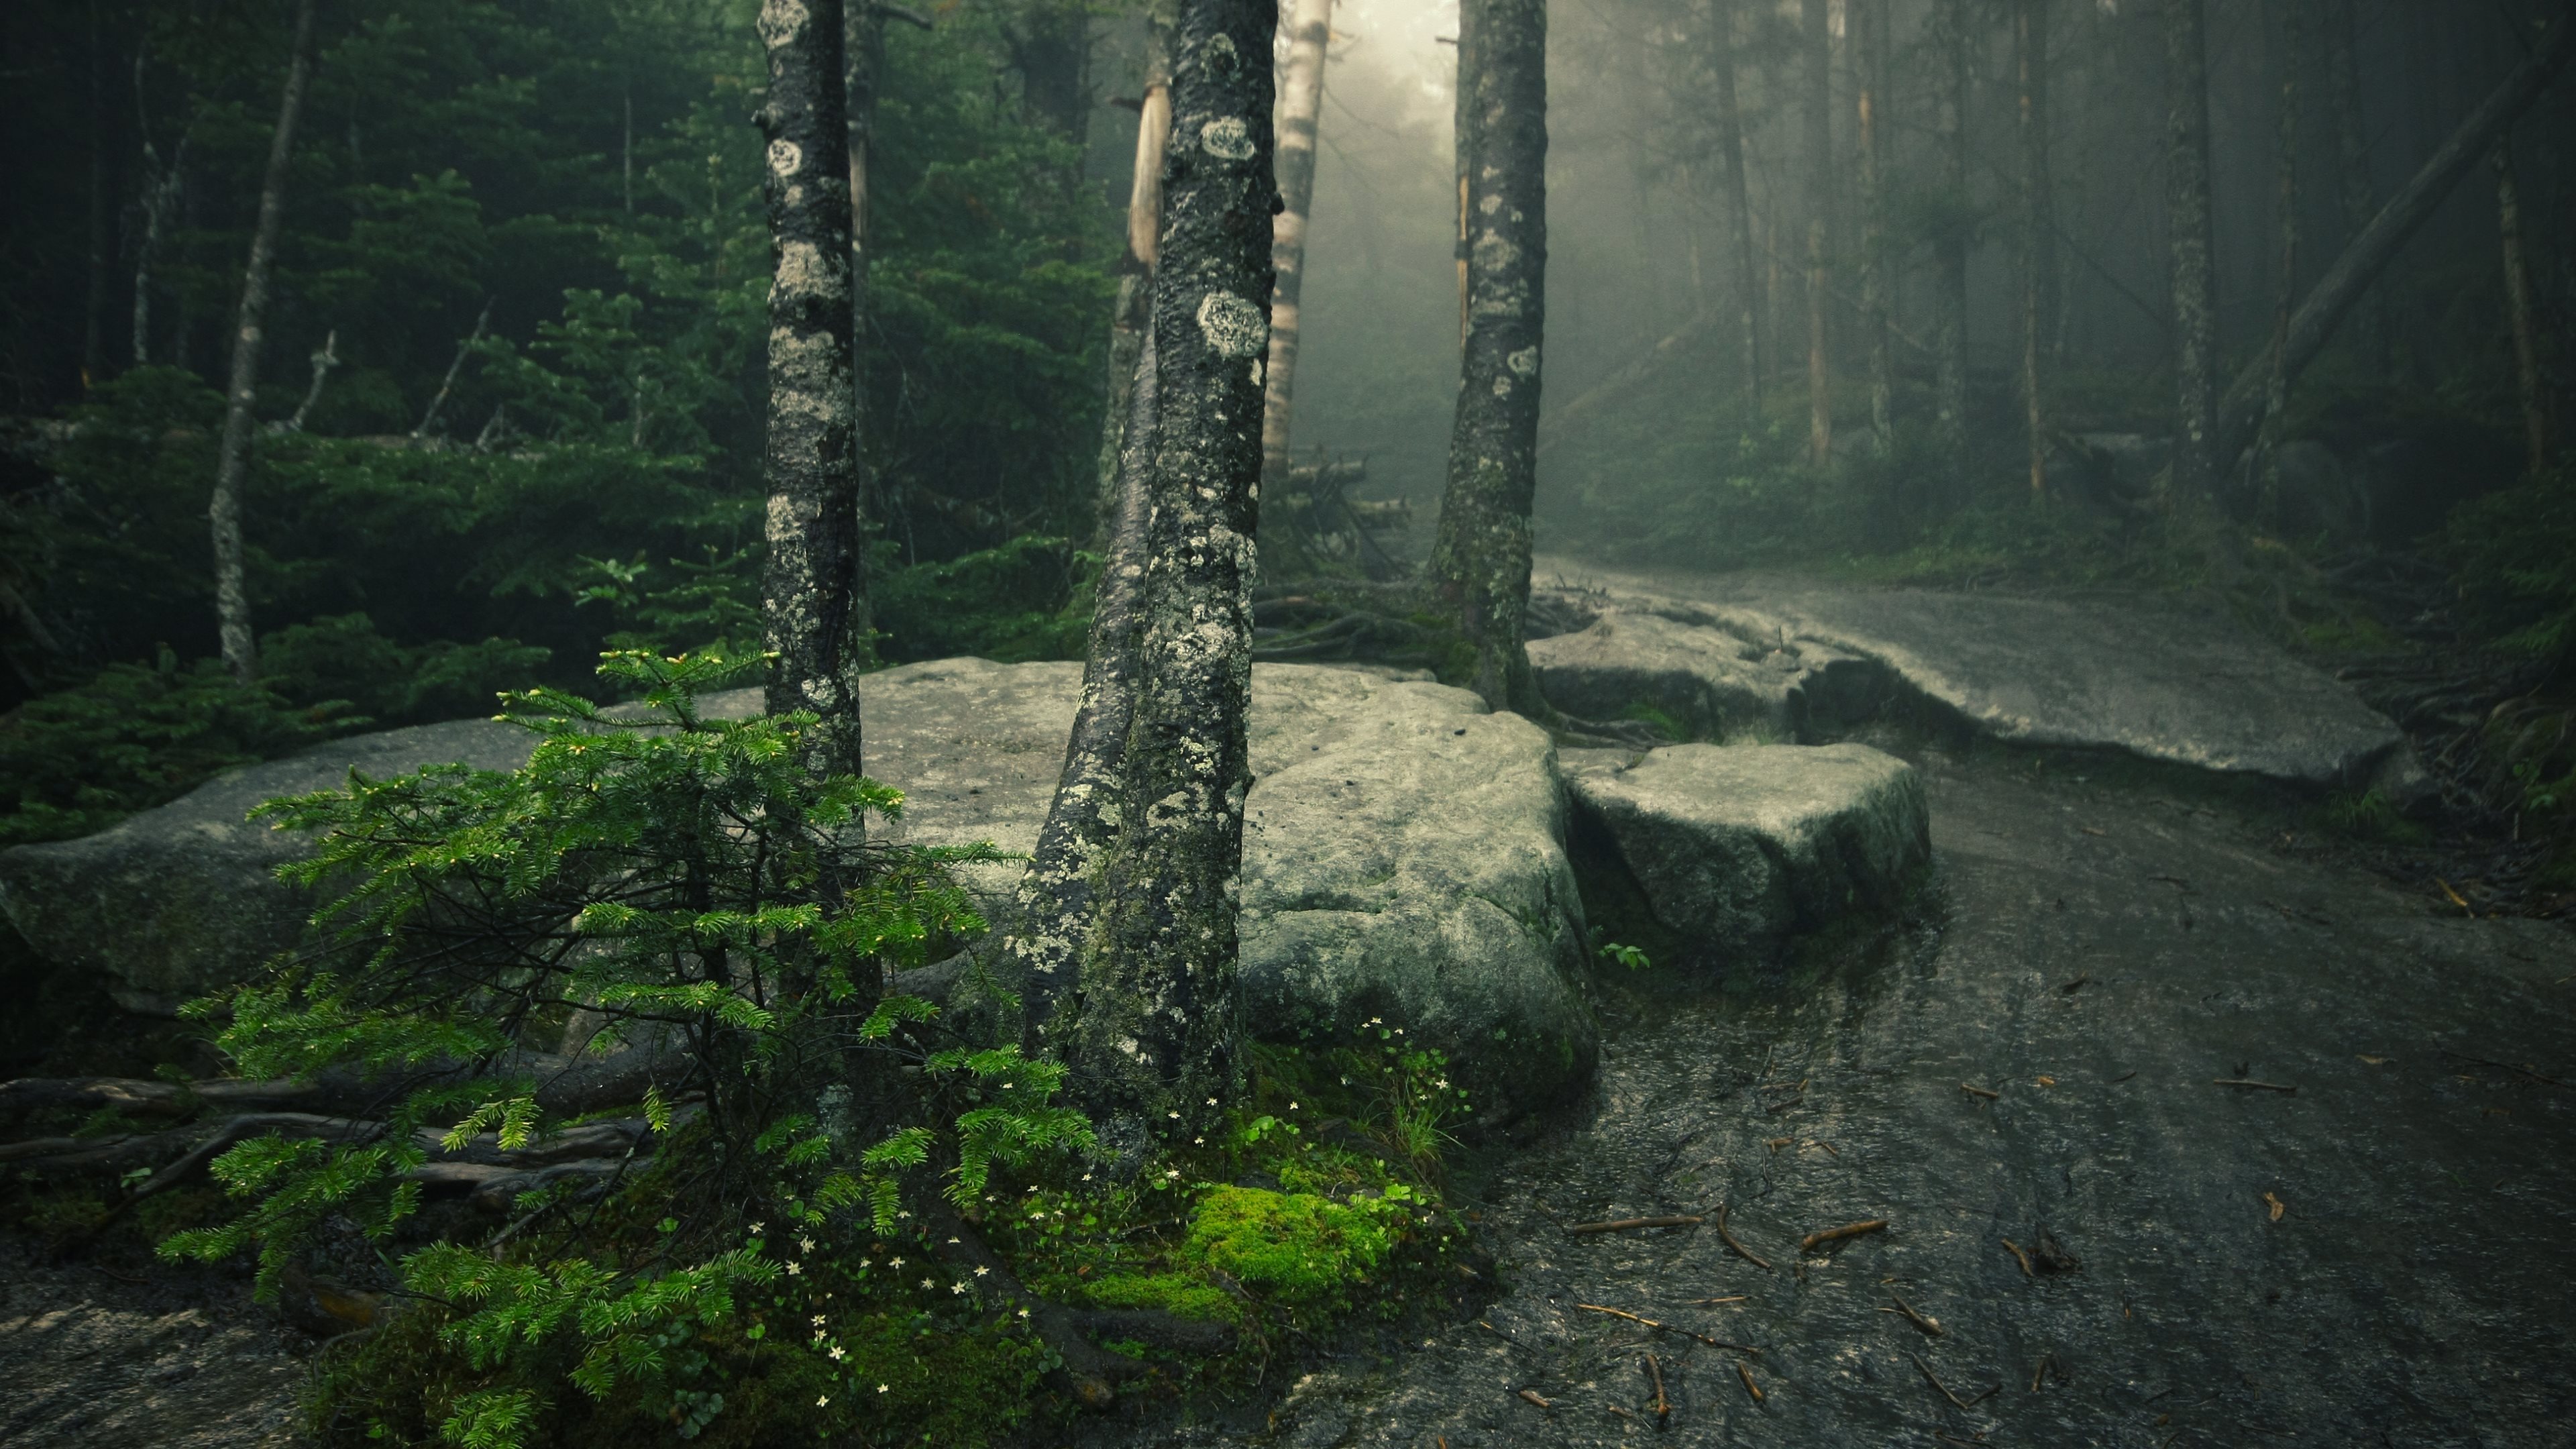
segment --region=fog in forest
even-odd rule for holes
[[[5,0],[0,40],[0,1442],[38,1444],[1377,1449],[1524,1444],[1816,1444],[2564,1443],[2568,1209],[2576,1184],[2576,9],[2556,0]]]

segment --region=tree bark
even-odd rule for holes
[[[1543,0],[1466,0],[1462,11],[1461,112],[1471,127],[1462,142],[1468,162],[1468,319],[1444,497],[1428,571],[1437,606],[1454,622],[1463,640],[1465,682],[1493,707],[1549,719],[1528,662],[1523,637],[1531,568],[1537,425],[1540,407],[1546,249],[1546,14]]]
[[[2468,171],[2488,152],[2576,54],[2576,16],[2556,19],[2538,47],[2466,118],[2316,282],[2291,319],[2282,353],[2286,374],[2294,379],[2322,348],[2365,290]],[[2220,405],[2212,455],[2230,460],[2252,440],[2260,422],[2269,358],[2240,371]]]
[[[130,343],[132,365],[140,367],[150,362],[152,317],[151,298],[153,275],[163,233],[180,195],[188,140],[183,134],[166,168],[148,138],[143,144],[142,220],[143,228],[136,252]]]
[[[871,641],[862,572],[853,382],[851,201],[846,174],[845,17],[841,0],[765,0],[757,24],[767,61],[768,98],[756,117],[767,143],[764,192],[775,256],[769,310],[767,439],[763,464],[767,488],[764,643],[774,656],[766,691],[770,714],[810,711],[820,720],[803,745],[807,767],[818,775],[856,774],[862,761],[858,681]]]
[[[263,180],[260,202],[238,308],[224,427],[209,515],[213,544],[218,625],[224,662],[236,681],[247,684],[257,676],[257,654],[246,589],[241,514],[266,309],[293,145],[311,65],[315,0],[299,0],[287,74]]]
[[[2338,198],[2346,241],[2359,236],[2369,223],[2373,209],[2368,143],[2364,129],[2356,48],[2356,0],[2326,0],[2332,9],[2324,18],[2325,45],[2340,172]],[[2363,312],[2361,347],[2382,377],[2391,372],[2390,332],[2386,289],[2374,289],[2370,306]]]
[[[2280,515],[2277,451],[2288,401],[2287,338],[2297,287],[2300,244],[2297,154],[2300,98],[2296,78],[2304,31],[2300,9],[2305,0],[2280,0],[2282,41],[2276,125],[2276,219],[2278,276],[2273,326],[2268,351],[2271,362],[2261,434],[2257,449],[2261,473],[2258,513],[2264,528],[2277,528]]]
[[[1967,367],[1968,247],[1972,214],[1967,157],[1966,119],[1970,78],[1966,0],[1935,0],[1932,21],[1937,97],[1936,175],[1943,202],[1941,223],[1933,245],[1935,260],[1935,440],[1957,486],[1965,486],[1967,469]]]
[[[1715,52],[1713,64],[1719,108],[1720,136],[1736,265],[1735,286],[1740,335],[1738,341],[1747,402],[1758,411],[1762,395],[1762,356],[1760,343],[1761,283],[1754,236],[1744,153],[1745,140],[1737,88],[1736,62],[1733,35],[1737,0],[1713,0],[1711,23]]]
[[[2019,89],[2018,125],[2022,154],[2023,347],[2021,365],[2026,427],[2029,488],[2034,502],[2047,496],[2046,451],[2045,352],[2050,331],[2049,305],[2056,271],[2056,237],[2048,142],[2047,43],[2047,0],[2018,0],[2014,16]]]
[[[1873,450],[1883,459],[1893,451],[1894,372],[1889,329],[1891,281],[1887,248],[1884,188],[1886,175],[1885,119],[1880,112],[1889,99],[1886,59],[1889,36],[1888,0],[1851,0],[1859,85],[1857,108],[1863,241],[1862,260],[1862,326],[1868,373]]]
[[[1831,40],[1827,15],[1829,0],[1804,0],[1803,16],[1806,267],[1807,361],[1811,464],[1820,469],[1830,462],[1832,425],[1829,350],[1830,220],[1833,152],[1831,142]]]
[[[2550,423],[2539,362],[2533,303],[2533,288],[2527,258],[2520,197],[2511,160],[2509,140],[2500,140],[2494,149],[2492,164],[2496,182],[2505,298],[2515,359],[2519,398],[2524,424],[2528,473],[2536,477],[2545,469],[2550,449]]]
[[[2163,0],[2167,49],[2168,228],[2175,328],[2177,423],[2172,469],[2173,488],[2180,499],[2196,501],[2212,497],[2218,457],[2216,411],[2216,322],[2209,178],[2208,100],[2202,0]]]
[[[1272,43],[1278,17],[1272,0],[1183,0],[1175,46],[1172,146],[1166,160],[1165,220],[1154,284],[1155,426],[1137,692],[1122,765],[1117,844],[1101,868],[1100,902],[1073,999],[1061,1005],[1053,1040],[1072,1069],[1072,1096],[1092,1116],[1107,1162],[1132,1172],[1160,1145],[1178,1145],[1214,1127],[1236,1084],[1236,913],[1248,768],[1248,717],[1262,377],[1272,276],[1269,220],[1275,213]]]
[[[1161,4],[1146,7],[1145,87],[1141,101],[1127,221],[1127,250],[1112,316],[1109,371],[1095,507],[1095,547],[1107,553],[1121,509],[1124,450],[1143,339],[1150,330],[1152,276],[1161,226],[1163,169],[1171,126],[1168,12]]]
[[[100,19],[101,5],[90,5],[88,9],[87,47],[89,107],[88,128],[88,237],[87,278],[81,370],[84,391],[103,381],[106,367],[106,332],[115,211],[109,158],[110,132],[106,76],[106,47]]]
[[[1299,310],[1307,217],[1312,199],[1320,112],[1332,0],[1296,0],[1287,28],[1287,55],[1281,82],[1277,136],[1277,185],[1285,208],[1273,219],[1273,258],[1277,281],[1272,301],[1262,438],[1265,483],[1278,484],[1287,466],[1295,368],[1299,342]]]

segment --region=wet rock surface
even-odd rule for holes
[[[1682,971],[1717,975],[1768,966],[1783,955],[1794,935],[1827,931],[1847,920],[1885,915],[1898,905],[1930,854],[1926,799],[1916,773],[1901,760],[1865,745],[1849,742],[1817,746],[1674,745],[1633,757],[1612,751],[1568,751],[1565,769],[1577,810],[1636,884],[1660,933],[1675,949],[1658,954]]]
[[[50,1262],[32,1242],[0,1241],[0,1442],[57,1449],[133,1449],[137,1445],[183,1449],[278,1449],[295,1443],[295,1405],[311,1343],[250,1303],[248,1278],[129,1265],[121,1271],[86,1262]]]
[[[1795,658],[1800,737],[1859,722],[1892,696],[1908,698],[1984,736],[2015,744],[2120,751],[2146,760],[2311,787],[2361,786],[2402,741],[2401,732],[2339,682],[2224,620],[2149,598],[2085,599],[2021,598],[1908,589],[1826,588],[1778,577],[1619,573],[1543,560],[1539,573],[1577,584],[1585,608],[1607,623],[1645,614],[1696,632],[1643,631],[1611,637],[1653,642],[1623,664],[1594,647],[1586,668],[1652,678],[1693,641],[1712,659],[1766,647]],[[1542,642],[1534,656],[1569,646]]]
[[[2576,1179],[2576,1088],[2576,1036],[2568,1022],[2576,939],[2543,922],[2470,919],[2299,849],[2272,817],[2086,781],[1986,751],[1914,753],[1930,795],[1941,907],[1907,938],[1776,990],[1714,994],[1649,989],[1610,1004],[1598,1094],[1553,1140],[1459,1185],[1499,1263],[1497,1295],[1475,1319],[1437,1327],[1402,1355],[1330,1361],[1299,1382],[1264,1435],[1177,1429],[1131,1443],[1336,1446],[1713,1444],[2242,1446],[2266,1443],[2539,1445],[2561,1443],[2576,1396],[2561,1284],[2576,1262],[2563,1224]],[[1563,1224],[1666,1213],[1712,1216],[1699,1227],[1571,1236]],[[2078,1266],[2027,1274],[2003,1241],[2059,1244]],[[1877,1217],[1888,1228],[1801,1252],[1805,1234]],[[1582,1308],[1618,1308],[1757,1352],[1724,1348]],[[1657,1355],[1673,1411],[1657,1434],[1645,1354]],[[1713,1227],[1718,1207],[1768,1272],[1730,1250]],[[1895,1310],[1897,1296],[1943,1327],[1933,1338]],[[2211,1083],[2268,1080],[2296,1093]]]

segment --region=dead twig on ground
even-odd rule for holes
[[[2517,1074],[2543,1084],[2563,1088],[2572,1086],[2568,1082],[2544,1075],[2526,1065],[2517,1065],[2502,1061],[2471,1056],[2445,1049],[2443,1054],[2457,1061],[2473,1065],[2488,1067]]]
[[[1681,1328],[1616,1308],[1586,1303],[1576,1303],[1577,1308],[1627,1320],[1658,1331],[1675,1333],[1695,1340],[1711,1347],[1755,1354],[1762,1352],[1759,1348],[1730,1342],[1694,1331]]]
[[[1872,1219],[1850,1223],[1837,1227],[1810,1233],[1801,1240],[1800,1250],[1807,1253],[1824,1244],[1882,1231],[1890,1225],[1888,1219]]]
[[[1959,1085],[1959,1089],[1974,1096],[1990,1100],[1999,1100],[2001,1092],[1973,1085],[1962,1081]]]
[[[1760,1269],[1771,1271],[1771,1264],[1749,1250],[1729,1232],[1726,1223],[1727,1207],[1721,1203],[1716,1215],[1715,1228],[1723,1243],[1736,1254]]]
[[[1704,1217],[1693,1215],[1677,1215],[1673,1216],[1643,1217],[1565,1225],[1561,1230],[1568,1235],[1577,1235],[1642,1229],[1696,1225],[1705,1221]]]
[[[1739,1361],[1735,1364],[1741,1382],[1750,1397],[1757,1405],[1762,1403],[1766,1397],[1764,1392],[1754,1379],[1747,1365]]]
[[[2037,1393],[2041,1388],[2045,1378],[2054,1365],[2053,1352],[2045,1352],[2035,1366],[2030,1385],[2030,1392]]]
[[[1748,1295],[1731,1295],[1733,1296],[1715,1297],[1691,1301],[1691,1306],[1704,1306],[1730,1304],[1748,1301]]]
[[[2258,1089],[2296,1095],[2297,1086],[2275,1083],[2247,1078],[2212,1079],[2212,1085],[2242,1089]]]
[[[1890,1294],[1896,1306],[1892,1309],[1883,1307],[1878,1311],[1900,1314],[1929,1336],[1936,1337],[1942,1336],[1945,1331],[1938,1320],[1916,1310],[1900,1296]]]
[[[1962,1411],[1971,1410],[1978,1403],[1997,1392],[2000,1386],[1991,1387],[1972,1399],[1963,1399],[1945,1385],[1924,1360],[1909,1352],[1908,1357],[1914,1362],[1927,1381],[1951,1403]]]
[[[2008,1238],[1998,1240],[2012,1253],[2026,1277],[2037,1277],[2030,1255],[2021,1247]]]
[[[1654,1397],[1650,1406],[1660,1420],[1669,1421],[1671,1408],[1666,1392],[1657,1357],[1650,1353],[1645,1356],[1645,1363],[1653,1383]]]
[[[1551,1401],[1533,1390],[1525,1388],[1517,1391],[1517,1397],[1543,1410],[1548,1410],[1555,1407]]]

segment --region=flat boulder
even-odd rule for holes
[[[1566,807],[1546,734],[1516,716],[1490,714],[1470,692],[1353,670],[1267,664],[1255,669],[1251,745],[1256,782],[1248,798],[1240,962],[1252,1032],[1289,1041],[1350,1030],[1377,1015],[1450,1056],[1484,1108],[1520,1110],[1566,1095],[1591,1075],[1595,1034],[1576,987],[1584,921],[1562,845]],[[335,740],[287,759],[241,769],[98,835],[0,852],[0,907],[45,958],[105,973],[128,1010],[166,1014],[186,999],[246,978],[296,941],[316,902],[273,876],[306,848],[301,838],[244,821],[262,799],[339,786],[353,766],[377,777],[450,760],[498,771],[525,763],[535,737],[499,721],[463,721]],[[953,659],[904,666],[865,677],[861,689],[868,773],[906,793],[900,836],[923,845],[988,841],[1009,852],[1031,850],[1052,797],[1080,691],[1081,665]],[[993,922],[1006,922],[1021,865],[970,867],[965,881]],[[761,706],[758,690],[736,690],[703,701],[710,717],[746,718]]]
[[[1625,923],[1635,945],[1674,954],[1685,969],[1719,976],[1769,967],[1781,961],[1794,939],[1850,918],[1884,914],[1896,907],[1929,860],[1929,812],[1921,780],[1907,763],[1866,746],[1845,743],[1818,746],[1681,744],[1652,750],[1633,760],[1623,751],[1583,751],[1568,760],[1568,781],[1585,829],[1634,887],[1649,921]]]
[[[1773,741],[1795,738],[1805,717],[1802,663],[1796,656],[1705,624],[1677,620],[1649,612],[1611,611],[1596,616],[1586,628],[1529,642],[1527,654],[1549,702],[1570,715],[1597,721],[1634,717],[1639,705],[1652,708],[1692,737]]]

